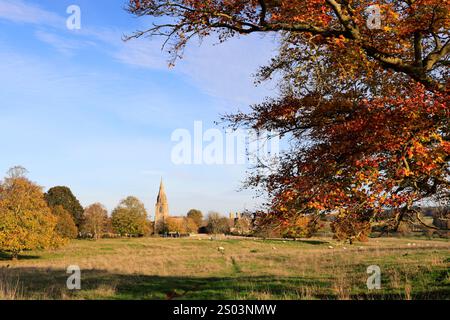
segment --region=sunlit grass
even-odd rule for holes
[[[0,299],[11,299],[409,299],[421,299],[450,298],[450,242],[442,240],[402,239],[373,239],[368,243],[350,246],[337,243],[330,239],[316,239],[301,241],[268,241],[248,239],[215,240],[146,238],[142,239],[108,239],[96,241],[74,241],[67,247],[53,251],[35,251],[25,253],[19,261],[0,260]],[[66,289],[66,270],[69,265],[79,265],[82,271],[82,291],[70,291]],[[369,291],[366,285],[367,275],[366,270],[369,265],[380,265],[382,272],[382,290]],[[217,247],[225,247],[225,253],[218,252]]]

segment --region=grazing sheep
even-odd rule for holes
[[[217,249],[220,253],[224,254],[225,250],[225,248],[223,247],[218,247]]]

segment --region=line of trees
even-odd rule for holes
[[[143,203],[135,197],[128,197],[120,202],[109,218],[107,209],[101,203],[96,203],[84,208],[69,188],[64,186],[53,187],[44,193],[43,188],[27,178],[27,169],[17,166],[9,170],[5,178],[0,183],[0,252],[9,254],[12,259],[17,259],[21,253],[28,250],[57,248],[66,244],[70,239],[83,238],[97,239],[107,236],[131,236],[136,237],[150,235],[152,231],[152,225],[149,219]]]
[[[42,187],[27,178],[27,170],[19,166],[9,170],[5,178],[0,183],[0,252],[9,254],[12,259],[17,259],[21,253],[28,250],[57,248],[66,244],[72,239],[81,238],[99,239],[105,237],[140,237],[153,235],[154,225],[149,219],[144,205],[138,198],[130,196],[122,200],[109,216],[108,211],[102,203],[95,203],[84,208],[69,187],[61,186],[52,187],[45,194]],[[210,212],[205,220],[200,210],[193,209],[188,212],[186,217],[172,217],[167,220],[164,231],[168,233],[190,234],[200,232],[213,234],[224,233],[229,233],[234,226],[234,222],[216,212]]]
[[[122,200],[119,204],[112,212],[111,217],[108,216],[108,212],[104,205],[100,203],[95,203],[83,209],[79,201],[68,187],[59,186],[50,189],[45,195],[45,198],[54,215],[58,217],[58,224],[57,229],[61,236],[71,239],[79,237],[97,239],[107,236],[117,235],[120,236],[130,236],[137,237],[151,234],[152,226],[148,218],[147,212],[143,203],[135,197],[130,196]]]
[[[246,216],[240,219],[234,219],[226,217],[219,213],[211,210],[204,219],[202,212],[196,209],[191,209],[188,213],[186,217],[172,217],[167,220],[166,225],[165,232],[171,233],[188,234],[192,233],[215,234],[225,234],[250,235],[253,231],[253,226],[252,219]]]

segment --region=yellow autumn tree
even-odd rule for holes
[[[78,235],[78,229],[71,214],[60,205],[51,208],[52,213],[57,219],[56,232],[62,237],[69,239],[76,239]]]
[[[189,217],[185,217],[187,218],[184,218],[184,222],[185,228],[186,233],[193,234],[198,233],[199,226],[195,220]]]
[[[166,226],[169,232],[177,232],[181,234],[186,233],[186,227],[184,219],[182,219],[170,217],[166,221]]]
[[[20,253],[26,250],[53,248],[63,244],[66,241],[57,233],[56,228],[58,219],[52,213],[45,200],[41,187],[35,184],[23,176],[10,175],[0,183],[0,252],[9,253],[13,259],[17,259]]]

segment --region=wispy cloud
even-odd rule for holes
[[[270,84],[256,88],[252,76],[257,71],[258,67],[266,63],[270,58],[276,42],[273,37],[250,36],[241,39],[237,38],[216,46],[214,38],[204,40],[201,47],[193,43],[186,50],[185,59],[178,61],[177,65],[171,71],[183,76],[205,93],[216,98],[223,100],[225,105],[236,104],[240,107],[259,101],[273,90],[274,85]],[[97,43],[97,48],[109,55],[117,62],[138,68],[147,68],[151,70],[168,70],[168,53],[160,51],[163,39],[134,39],[127,42],[122,41],[122,36],[128,30],[119,30],[112,28],[84,27],[76,32],[71,32],[65,29],[65,17],[24,1],[0,0],[0,19],[5,19],[12,22],[32,24],[40,28],[34,33],[37,39],[51,46],[64,55],[74,55],[79,50]]]
[[[168,69],[168,64],[162,51],[161,50],[161,46],[155,41],[150,41],[147,39],[136,39],[125,42],[117,43],[116,51],[113,53],[113,57],[118,61],[132,66],[153,69]]]
[[[39,25],[43,25],[55,27],[65,27],[65,19],[58,15],[52,12],[43,9],[38,6],[19,0],[0,0],[0,18],[6,20],[17,23],[26,23]]]
[[[159,176],[163,175],[171,194],[173,213],[184,214],[192,205],[199,206],[206,211],[210,209],[235,210],[248,203],[249,195],[230,191],[237,189],[244,168],[175,167],[170,160],[171,143],[170,134],[174,128],[191,128],[194,118],[206,121],[217,117],[216,106],[234,106],[237,101],[245,105],[255,101],[265,93],[264,88],[255,91],[251,76],[271,53],[271,41],[252,38],[238,39],[216,46],[208,40],[200,47],[193,45],[188,48],[185,58],[169,71],[167,64],[168,55],[161,52],[162,39],[140,39],[124,43],[121,39],[123,33],[134,30],[133,20],[124,17],[120,23],[110,20],[111,25],[100,27],[84,20],[80,31],[66,30],[64,12],[56,13],[44,9],[43,4],[52,2],[0,0],[0,21],[3,32],[0,39],[0,93],[2,113],[0,120],[0,136],[7,137],[1,141],[5,157],[0,158],[0,169],[21,163],[37,174],[32,178],[46,186],[69,184],[86,205],[99,200],[111,207],[121,198],[131,193],[153,202],[157,191]],[[75,59],[52,59],[48,47],[66,55],[80,55]],[[9,31],[18,29],[17,35],[8,44]],[[41,41],[40,47],[31,42],[29,48],[30,35]],[[86,1],[86,11],[95,7]],[[147,68],[150,72],[141,72],[135,68]],[[154,71],[168,70],[169,74]],[[200,90],[193,90],[193,84]],[[124,64],[133,68],[123,68]]]
[[[74,39],[60,36],[54,33],[47,32],[45,31],[39,30],[35,32],[36,38],[43,42],[48,44],[55,48],[56,50],[65,55],[74,55],[75,51],[83,48],[89,46],[95,46],[96,42],[88,40],[80,39]]]
[[[270,94],[273,85],[269,83],[268,87],[264,86],[255,86],[253,75],[257,73],[260,66],[265,65],[273,55],[273,51],[276,45],[275,38],[271,36],[262,37],[257,35],[243,37],[230,39],[228,42],[217,44],[219,41],[213,38],[206,39],[201,46],[191,45],[186,51],[185,61],[180,61],[179,66],[184,75],[189,76],[196,85],[201,88],[208,94],[217,98],[224,99],[229,103],[238,103],[242,105],[248,105],[256,102],[265,96]]]

